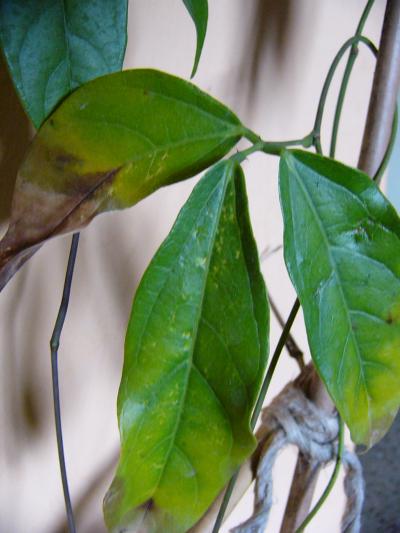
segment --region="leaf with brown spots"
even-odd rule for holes
[[[52,237],[84,227],[99,213],[131,206],[162,186],[193,176],[225,155],[240,138],[244,129],[239,120],[230,110],[191,84],[173,76],[153,70],[131,70],[104,76],[88,83],[69,96],[43,125],[36,136],[20,169],[14,194],[10,226],[0,245],[0,290],[17,270],[34,253],[42,242]]]

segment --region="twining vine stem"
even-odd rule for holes
[[[391,133],[387,149],[380,165],[378,169],[372,179],[379,184],[388,164],[392,154],[396,139],[397,130],[398,126],[398,110],[396,106],[393,120]]]
[[[344,424],[339,414],[338,417],[338,425],[339,429],[338,434],[338,447],[337,451],[335,464],[333,472],[331,477],[323,493],[314,507],[299,527],[297,528],[295,533],[302,533],[316,515],[323,505],[328,497],[336,482],[340,469],[342,461],[344,448]]]
[[[254,429],[261,411],[269,386],[280,356],[284,347],[288,336],[301,304],[297,298],[292,308],[276,347],[270,363],[259,394],[251,419],[251,428]]]
[[[60,397],[58,371],[58,352],[61,334],[65,320],[68,308],[71,290],[74,269],[79,241],[79,233],[75,233],[72,238],[71,247],[67,267],[63,292],[60,306],[50,343],[53,395],[56,433],[58,453],[62,482],[66,511],[68,527],[70,533],[76,533],[75,521],[71,501],[68,484],[62,432]]]
[[[329,156],[334,158],[336,149],[338,130],[345,96],[353,67],[358,55],[358,43],[354,43],[351,47],[350,54],[346,65],[341,84],[335,111],[331,137]],[[379,167],[372,179],[379,184],[389,161],[395,144],[398,122],[398,110],[396,108],[393,120],[391,133],[388,145],[385,154]],[[369,0],[360,19],[355,35],[355,37],[361,35],[366,21],[375,0]],[[370,48],[376,58],[378,50],[373,44]]]
[[[350,53],[344,72],[340,88],[335,110],[331,136],[330,152],[329,153],[330,157],[334,158],[336,148],[339,125],[345,97],[348,85],[354,64],[358,55],[358,43],[354,43],[351,48]],[[356,36],[361,35],[363,31],[365,24],[375,0],[368,0],[367,4],[362,14],[355,33]]]
[[[346,51],[351,47],[351,54],[345,69],[336,107],[332,132],[331,151],[334,155],[339,123],[345,95],[352,68],[357,55],[357,46],[360,42],[366,45],[376,57],[378,52],[371,40],[361,34],[374,1],[369,0],[363,12],[357,27],[356,33],[343,44],[332,61],[322,88],[312,132],[303,138],[298,140],[278,143],[268,143],[261,140],[259,136],[250,130],[247,130],[246,136],[249,141],[254,143],[252,147],[233,156],[239,162],[243,161],[247,156],[256,151],[262,151],[269,154],[279,155],[282,149],[295,145],[307,148],[313,146],[318,153],[322,155],[321,132],[322,121],[328,94],[334,75],[339,64]],[[299,300],[297,298],[283,330],[270,364],[252,417],[252,427],[254,428],[260,412],[271,380],[280,355],[300,306]],[[303,523],[305,527],[318,511],[328,496],[336,480],[340,468],[343,445],[343,424],[340,420],[338,457],[332,476],[323,494],[314,508]],[[232,478],[228,485],[212,533],[218,533],[224,517],[237,477],[237,472]],[[394,135],[394,129],[393,127],[391,140],[386,153],[390,156]],[[382,168],[386,165],[388,157],[382,163]],[[397,116],[395,117],[394,126],[396,125]]]
[[[297,363],[301,372],[305,368],[304,355],[302,351],[293,337],[289,331],[287,336],[285,345],[287,350],[289,354]],[[270,307],[282,329],[285,327],[285,321],[280,313],[279,309],[269,294],[269,301]]]
[[[316,151],[320,154],[322,154],[321,136],[321,128],[324,111],[329,89],[338,66],[343,56],[349,48],[359,43],[364,43],[371,51],[376,58],[377,53],[377,49],[370,39],[361,35],[355,35],[347,40],[341,47],[337,53],[330,67],[324,83],[319,102],[313,129],[314,137],[314,144]],[[339,107],[338,112],[340,113],[341,109]]]
[[[271,381],[279,359],[300,306],[300,301],[296,299],[277,344],[261,388],[251,419],[251,429],[255,428],[261,410]],[[212,533],[217,533],[221,527],[227,507],[235,485],[238,473],[237,471],[229,482],[215,522]]]
[[[374,75],[366,122],[358,165],[359,168],[371,176],[375,174],[380,164],[389,142],[391,122],[392,122],[400,84],[400,2],[396,0],[387,0],[379,47],[379,54]]]

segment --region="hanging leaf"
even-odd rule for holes
[[[127,0],[111,2],[107,0],[14,0],[0,2],[0,38],[13,80],[23,104],[34,125],[38,128],[60,100],[75,88],[96,77],[121,69],[126,45]]]
[[[125,359],[118,401],[118,411],[121,439],[121,455],[115,478],[105,500],[105,521],[112,532],[123,531],[177,533],[184,532],[198,520],[227,482],[235,470],[254,450],[256,442],[250,430],[250,418],[266,363],[269,320],[265,287],[259,270],[258,257],[248,216],[246,195],[241,168],[228,161],[215,166],[199,183],[181,212],[171,232],[158,251],[147,270],[136,293],[125,344]]]
[[[371,446],[383,436],[394,419],[400,403],[400,221],[394,209],[367,175],[321,156],[299,151],[283,153],[280,169],[280,189],[285,231],[285,260],[302,305],[312,356],[319,372],[340,413],[351,430],[352,438],[356,443]]]
[[[203,47],[207,29],[208,17],[208,0],[183,0],[183,4],[184,3],[195,25],[197,37],[197,41],[195,58],[192,72],[190,77],[193,78],[196,73],[201,55]]]
[[[10,226],[6,235],[0,243],[0,289],[39,244],[51,237],[83,227],[98,213],[131,206],[160,187],[192,176],[222,157],[239,139],[244,129],[235,115],[224,106],[189,83],[164,73],[150,70],[132,70],[106,76],[95,80],[80,88],[67,98],[41,128],[34,140],[19,173],[14,194]]]

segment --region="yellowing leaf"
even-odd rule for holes
[[[284,152],[280,168],[280,190],[285,229],[285,260],[303,309],[311,353],[316,366],[356,443],[371,446],[383,436],[392,423],[400,404],[400,220],[395,210],[367,175],[332,160],[301,151]]]
[[[0,289],[42,242],[53,236],[81,228],[99,213],[131,206],[160,187],[192,176],[222,157],[240,139],[244,128],[235,115],[224,106],[189,83],[165,73],[149,70],[133,70],[108,75],[88,83],[68,97],[39,130],[20,169],[15,189],[11,219],[7,234],[0,243]]]
[[[121,455],[115,478],[105,500],[106,523],[111,531],[127,531],[145,533],[184,533],[199,519],[225,485],[235,470],[254,450],[256,442],[250,430],[250,419],[266,364],[269,326],[269,319],[265,286],[259,269],[258,256],[248,216],[246,193],[241,169],[232,161],[219,164],[200,181],[182,210],[171,232],[158,251],[144,275],[136,294],[126,337],[124,366],[118,401],[118,412],[121,437]]]

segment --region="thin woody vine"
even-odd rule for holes
[[[18,171],[9,226],[0,244],[0,285],[2,289],[49,238],[74,232],[61,305],[51,342],[51,358],[56,432],[69,531],[76,531],[64,457],[58,378],[58,346],[68,307],[80,230],[100,213],[130,207],[158,189],[206,171],[182,208],[171,231],[151,261],[134,296],[125,343],[125,356],[117,404],[121,449],[114,479],[104,499],[104,519],[110,531],[188,532],[206,513],[227,485],[227,489],[212,531],[218,532],[241,465],[253,455],[257,445],[254,432],[271,379],[297,313],[302,307],[313,364],[337,410],[338,426],[335,470],[326,491],[298,531],[303,530],[324,502],[337,476],[343,453],[343,427],[348,426],[354,443],[370,448],[384,436],[398,411],[400,400],[400,219],[378,186],[393,147],[397,121],[395,113],[391,138],[380,166],[373,178],[334,159],[344,98],[359,46],[364,46],[376,56],[380,52],[362,31],[374,2],[368,0],[354,35],[342,45],[331,64],[321,93],[312,130],[300,139],[275,142],[263,139],[240,120],[231,110],[187,81],[154,69],[121,70],[126,46],[127,3],[87,0],[78,4],[43,0],[36,2],[2,0],[0,4],[0,41],[17,93],[37,132]],[[284,229],[284,254],[287,270],[298,296],[269,361],[269,303],[249,216],[243,161],[257,151],[280,158],[279,187]],[[328,92],[339,63],[349,51],[333,122],[329,158],[322,154],[321,128]],[[208,1],[183,0],[198,33],[194,77],[207,31]],[[228,155],[242,137],[250,143],[247,149]],[[27,53],[26,44],[32,41],[36,46]],[[90,45],[84,54],[82,42]]]

